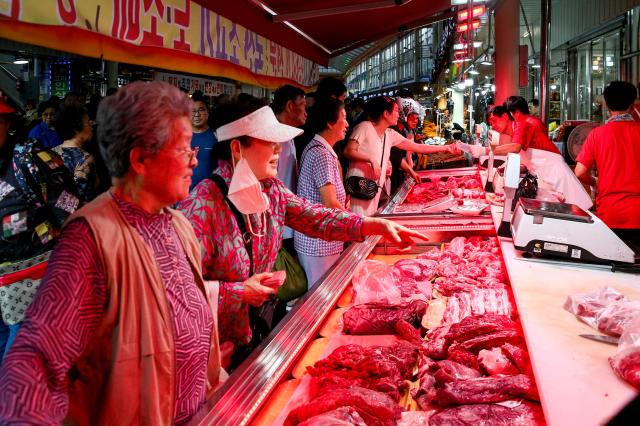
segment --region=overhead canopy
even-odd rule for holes
[[[295,52],[324,66],[328,65],[328,59],[390,35],[423,26],[449,16],[451,9],[451,0],[269,0],[240,0],[228,1],[206,0],[193,0],[198,3],[288,48]],[[289,27],[288,22],[299,29],[302,34]]]

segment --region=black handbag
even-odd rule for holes
[[[377,194],[380,187],[377,183],[377,181],[363,177],[357,176],[351,176],[346,178],[345,183],[345,192],[355,199],[372,200]],[[383,147],[380,165],[381,169],[383,163],[386,140],[386,130],[383,141]]]

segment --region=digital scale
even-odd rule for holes
[[[538,257],[553,257],[598,264],[623,264],[628,266],[636,263],[636,255],[633,250],[596,216],[573,204],[554,202],[541,201],[533,199],[520,198],[517,203],[511,223],[511,231],[515,248],[532,254]],[[640,268],[634,267],[634,271],[640,272]]]

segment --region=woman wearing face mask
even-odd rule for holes
[[[302,130],[279,123],[271,109],[253,101],[221,105],[215,114],[222,125],[216,131],[219,142],[215,149],[218,159],[218,167],[211,178],[200,182],[180,207],[192,224],[195,232],[203,246],[203,273],[207,280],[218,281],[218,314],[221,342],[232,342],[236,348],[247,344],[251,339],[248,306],[261,306],[276,290],[261,283],[270,276],[281,244],[284,225],[313,237],[329,240],[358,241],[367,235],[380,234],[404,247],[413,244],[412,237],[421,238],[421,234],[385,220],[362,217],[345,211],[312,204],[290,192],[276,177],[281,144],[300,134]]]
[[[425,154],[437,152],[443,152],[460,153],[456,145],[438,146],[432,146],[414,143],[394,130],[388,128],[397,124],[399,116],[399,108],[394,99],[386,96],[378,96],[367,103],[365,111],[369,119],[364,121],[355,127],[345,148],[344,155],[350,162],[346,177],[355,176],[365,177],[378,182],[379,188],[376,196],[370,200],[351,198],[350,207],[351,211],[368,216],[373,215],[377,210],[382,187],[386,179],[389,156],[391,147],[395,146],[403,150]]]

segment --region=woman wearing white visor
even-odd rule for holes
[[[216,131],[219,142],[216,146],[218,165],[211,178],[199,183],[180,207],[191,223],[204,248],[203,261],[203,274],[206,280],[216,280],[219,284],[218,312],[220,342],[230,342],[237,348],[247,344],[251,338],[249,323],[248,306],[261,306],[276,290],[260,283],[272,276],[271,272],[282,241],[282,233],[285,225],[310,236],[327,240],[360,241],[364,236],[378,234],[402,246],[410,246],[413,242],[412,237],[425,238],[420,234],[388,221],[376,218],[366,218],[346,211],[327,208],[309,203],[291,192],[276,178],[280,144],[300,134],[302,130],[279,123],[271,109],[254,101],[220,106],[216,113],[221,125]]]

